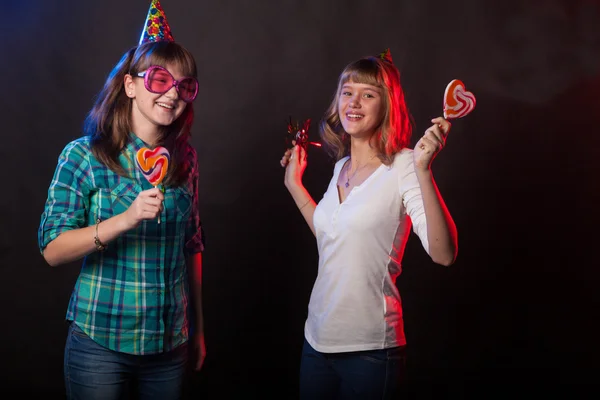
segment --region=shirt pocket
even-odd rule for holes
[[[170,195],[172,198],[173,203],[175,207],[175,217],[176,221],[187,221],[190,217],[193,203],[193,199],[191,191],[186,187],[176,187],[178,188],[167,189],[166,193]]]
[[[100,197],[99,202],[99,212],[101,218],[104,219],[123,213],[130,207],[142,190],[142,188],[137,184],[129,182],[122,182],[111,188],[106,188],[100,189],[99,194]]]

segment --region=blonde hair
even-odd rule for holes
[[[346,66],[340,75],[338,81],[337,90],[331,103],[319,125],[319,132],[327,150],[331,156],[338,160],[349,154],[350,150],[350,142],[347,134],[344,130],[339,117],[338,102],[343,85],[350,81],[356,83],[369,84],[383,89],[384,109],[384,114],[380,125],[375,133],[370,139],[371,145],[376,151],[379,159],[386,165],[390,165],[396,153],[409,145],[410,138],[412,131],[412,121],[405,102],[403,91],[400,84],[400,74],[397,68],[389,61],[376,57],[366,57],[353,62]]]

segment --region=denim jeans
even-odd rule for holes
[[[300,400],[312,400],[325,399],[329,400],[342,399],[398,399],[399,391],[405,373],[405,346],[385,349],[339,353],[322,353],[315,350],[305,339],[302,352],[300,372]]]
[[[64,361],[64,371],[67,399],[78,400],[118,400],[127,392],[135,392],[139,394],[139,398],[145,400],[161,400],[182,399],[183,385],[186,374],[186,367],[188,356],[186,343],[169,352],[153,355],[134,355],[116,352],[99,345],[83,332],[75,323],[71,323],[69,330],[65,348]]]

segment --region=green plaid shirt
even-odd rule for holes
[[[69,302],[65,319],[74,321],[96,342],[115,351],[141,355],[169,351],[188,340],[188,278],[185,257],[204,250],[204,244],[198,209],[197,183],[198,177],[196,151],[189,145],[186,157],[189,178],[182,186],[165,188],[164,208],[160,224],[155,220],[145,220],[136,228],[124,233],[109,244],[105,251],[91,253],[85,258]],[[120,176],[95,159],[91,151],[89,137],[83,137],[68,144],[61,153],[49,190],[38,233],[40,251],[63,232],[95,224],[96,218],[105,220],[126,210],[141,191],[153,188],[136,167],[135,156],[139,148],[146,147],[145,143],[132,134],[130,141],[120,156],[120,161],[131,178]]]

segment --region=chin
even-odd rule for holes
[[[351,130],[345,130],[346,133],[350,136],[354,138],[364,138],[369,137],[373,134],[366,131],[358,129],[355,129]]]
[[[177,119],[181,114],[172,113],[166,114],[162,113],[164,114],[155,115],[154,119],[158,124],[166,126],[171,124],[177,120]]]
[[[353,135],[357,133],[357,129],[355,129],[355,127],[346,126],[345,124],[342,124],[342,126],[345,132],[350,135]]]
[[[154,122],[155,124],[162,127],[166,127],[172,124],[175,120],[176,119],[168,119],[162,118],[158,118],[154,120]]]

